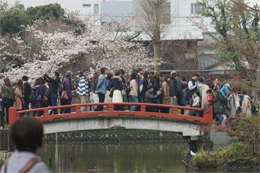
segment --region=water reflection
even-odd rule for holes
[[[187,150],[188,146],[184,143],[144,143],[124,144],[95,144],[73,145],[45,145],[45,149],[38,152],[42,159],[45,163],[49,163],[50,158],[53,163],[49,164],[50,172],[157,172],[159,166],[163,172],[186,172],[181,161],[182,159],[182,151]]]
[[[187,150],[189,148],[186,143],[149,143],[105,144],[93,144],[76,145],[45,145],[45,149],[38,152],[44,162],[48,164],[50,159],[52,162],[49,166],[51,172],[66,172],[70,173],[83,172],[100,172],[98,173],[111,172],[158,172],[159,167],[162,172],[174,172],[178,173],[187,172],[212,172],[216,173],[225,172],[257,172],[260,170],[243,169],[237,170],[225,169],[227,170],[208,169],[198,170],[185,168],[182,162],[182,152]]]

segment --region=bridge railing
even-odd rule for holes
[[[200,122],[205,123],[213,122],[213,111],[212,106],[210,106],[210,110],[212,110],[208,113],[204,112],[203,117],[201,117],[186,115],[178,114],[178,109],[181,109],[194,111],[201,112],[201,109],[197,108],[178,106],[159,104],[137,103],[133,103],[126,102],[122,103],[95,103],[77,104],[57,106],[50,107],[46,107],[34,109],[18,111],[13,107],[9,108],[9,124],[12,125],[16,119],[20,118],[20,114],[25,114],[33,112],[43,111],[44,112],[43,116],[37,117],[38,116],[34,117],[37,118],[42,121],[60,118],[71,117],[79,117],[95,115],[111,116],[124,115],[129,115],[149,117],[164,117],[172,119],[191,120]],[[168,108],[172,108],[173,110],[171,114],[170,113],[152,112],[147,112],[146,109],[147,106],[155,107]],[[81,112],[81,107],[90,106],[102,106],[100,105],[107,106],[107,110],[101,111],[95,111]],[[59,109],[72,108],[74,107],[76,108],[76,112],[67,113],[61,114],[49,115],[49,110]],[[141,107],[141,111],[130,111],[114,110],[114,106],[118,106],[131,106],[136,105]]]

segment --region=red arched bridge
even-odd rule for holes
[[[45,134],[50,133],[54,133],[70,131],[115,128],[138,129],[162,130],[167,131],[171,131],[182,132],[184,137],[185,136],[199,135],[199,130],[195,129],[198,123],[198,122],[205,123],[209,123],[213,122],[213,113],[212,106],[210,107],[211,111],[208,113],[204,112],[203,117],[199,117],[186,115],[178,114],[178,109],[188,110],[202,112],[199,108],[176,106],[159,104],[137,103],[95,103],[81,104],[67,105],[51,107],[46,107],[42,108],[18,111],[12,106],[9,110],[9,124],[12,125],[16,119],[20,118],[21,114],[40,111],[44,111],[43,116],[39,117],[34,117],[44,122]],[[115,105],[126,106],[137,105],[141,107],[141,111],[123,111],[113,110]],[[146,109],[147,106],[167,108],[172,108],[173,112],[171,114],[167,113],[153,112],[147,112]],[[97,111],[81,112],[81,107],[90,106],[97,106],[100,105],[107,106],[107,110],[101,111]],[[76,107],[76,111],[74,112],[63,114],[49,115],[49,110],[58,109],[71,108]]]

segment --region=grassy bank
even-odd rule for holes
[[[233,143],[227,147],[223,148],[219,148],[216,152],[201,151],[197,153],[193,161],[194,166],[200,168],[206,168],[227,167],[256,167],[260,162],[260,157],[259,153],[253,155],[253,153],[251,147],[241,142],[239,143]]]

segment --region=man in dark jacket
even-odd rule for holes
[[[28,82],[28,78],[27,76],[23,76],[22,78],[24,85],[24,89],[25,93],[24,96],[25,106],[25,110],[29,110],[29,97],[31,93],[31,86]],[[31,113],[27,113],[28,117],[30,114]]]
[[[177,80],[176,82],[177,77],[177,73],[172,73],[172,76],[170,82],[170,104],[173,105],[178,105],[177,100],[177,91],[178,93],[177,88]],[[173,110],[172,109],[171,107],[169,113],[171,114]]]
[[[198,77],[198,73],[194,73],[192,76],[192,77],[188,83],[188,88],[186,97],[187,95],[188,99],[189,97],[190,105],[192,105],[192,95],[194,95],[194,92],[198,90],[197,89],[198,81],[197,83]]]
[[[51,100],[51,106],[57,106],[58,92],[59,82],[60,84],[59,74],[58,72],[54,72],[52,77],[54,78],[49,77],[44,71],[43,76],[46,82],[47,82],[51,85],[49,87],[50,91],[49,92]],[[52,111],[54,114],[58,114],[58,112],[56,109]]]
[[[153,94],[153,90],[154,90],[152,85],[148,85],[146,95],[145,93],[144,102],[147,103],[155,103],[155,100],[159,98],[162,93],[161,91],[158,91],[157,94]],[[159,107],[157,107],[147,106],[146,109],[147,112],[159,112]]]

